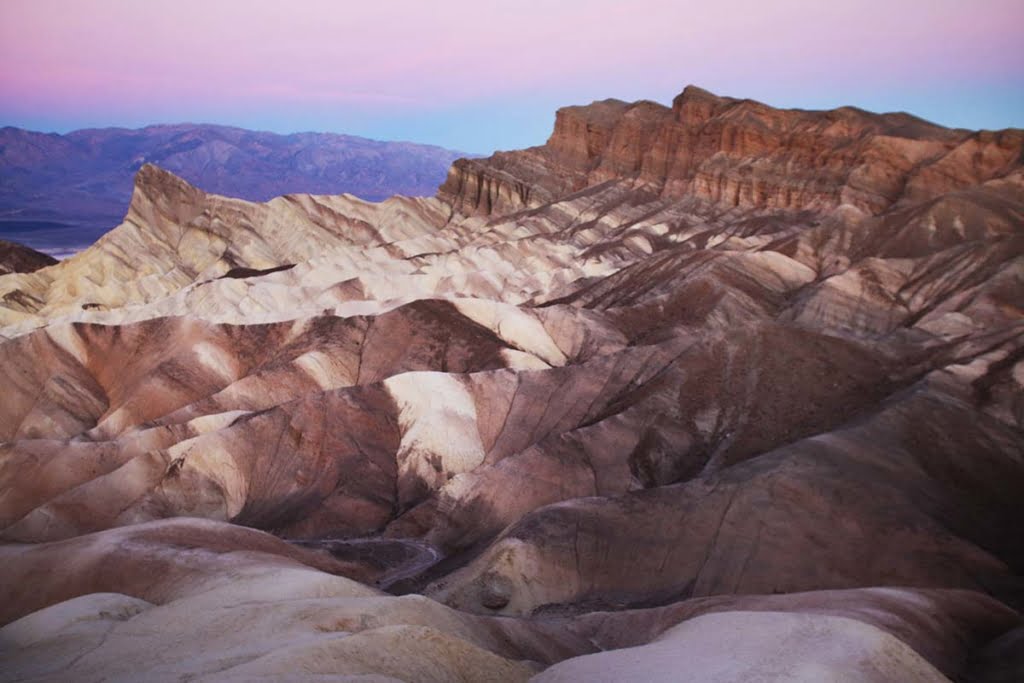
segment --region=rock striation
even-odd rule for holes
[[[669,198],[694,197],[745,209],[829,210],[845,204],[872,215],[901,203],[918,202],[1004,176],[1020,167],[1024,136],[1020,130],[984,131],[949,130],[905,114],[875,114],[850,107],[824,112],[775,109],[754,101],[719,97],[692,85],[675,98],[671,107],[645,101],[630,104],[614,99],[558,110],[553,134],[544,146],[477,160],[461,160],[455,163],[440,193],[464,212],[503,213],[606,182],[630,179],[636,187]]]
[[[258,203],[210,194],[153,165],[140,168],[126,220],[91,248],[54,266],[0,276],[0,584],[5,588],[0,669],[19,679],[143,677],[149,680],[300,680],[330,674],[373,680],[668,680],[686,665],[701,680],[1016,680],[1024,662],[1015,654],[1024,606],[1024,551],[1018,539],[1024,499],[1024,131],[951,131],[903,114],[781,110],[689,87],[669,106],[611,100],[560,110],[546,146],[454,163],[436,197],[365,202],[350,196],[290,195]],[[173,656],[146,657],[156,633],[181,645]]]

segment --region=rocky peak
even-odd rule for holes
[[[206,193],[176,175],[153,164],[145,163],[136,174],[126,221],[145,226],[158,232],[169,229],[175,232],[174,241],[180,238],[180,226],[188,224],[204,210]]]
[[[719,97],[708,91],[693,85],[689,85],[678,95],[673,99],[672,110],[677,121],[690,127],[694,127],[702,125],[724,107],[734,103],[734,99]]]
[[[554,130],[546,145],[550,153],[561,162],[578,167],[585,168],[589,166],[602,155],[609,145],[613,132],[630,106],[626,103],[615,99],[608,99],[585,106],[574,106],[561,108],[556,113]]]
[[[181,208],[198,203],[205,193],[178,176],[151,163],[145,163],[138,171],[135,176],[132,197],[130,205],[131,209],[140,209],[149,203],[157,203],[161,206],[169,208],[177,207]]]

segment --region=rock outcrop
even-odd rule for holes
[[[250,680],[329,674],[420,680],[657,680],[685,664],[705,678],[1001,681],[1018,677],[1024,562],[1018,528],[1024,509],[1024,132],[948,130],[899,113],[785,111],[688,88],[669,106],[611,101],[560,110],[552,138],[542,147],[455,162],[437,197],[368,203],[349,196],[290,195],[259,204],[210,194],[153,165],[141,168],[126,220],[87,251],[54,266],[0,277],[0,540],[0,585],[7,587],[0,669],[45,680],[76,676]],[[174,656],[146,658],[156,633],[181,644]]]
[[[57,263],[56,259],[46,254],[39,252],[20,244],[0,239],[0,275],[15,273],[29,273],[44,267]]]
[[[1001,177],[1020,166],[1024,142],[1024,130],[980,131],[949,130],[905,114],[875,114],[849,107],[826,112],[775,109],[753,101],[719,97],[692,85],[674,99],[671,108],[652,102],[625,103],[614,99],[558,110],[554,132],[545,146],[479,160],[463,160],[455,164],[440,194],[464,212],[495,214],[531,207],[555,197],[610,181],[629,179],[638,187],[668,198],[694,197],[731,207],[750,209],[830,210],[844,204],[875,214],[902,202],[918,202]]]

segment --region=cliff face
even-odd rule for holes
[[[691,85],[675,98],[671,108],[650,102],[628,104],[614,99],[558,110],[553,134],[544,146],[455,164],[440,194],[464,213],[494,214],[525,207],[611,180],[624,180],[670,199],[693,197],[729,207],[826,211],[845,204],[874,215],[902,201],[919,201],[1001,177],[1020,165],[1024,142],[1024,130],[970,132],[943,128],[905,114],[874,114],[848,107],[829,111],[779,110],[753,101],[719,97]],[[539,185],[545,191],[541,193],[522,190]]]

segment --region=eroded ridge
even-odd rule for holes
[[[287,196],[261,204],[210,195],[151,165],[141,169],[126,220],[84,253],[34,272],[0,275],[0,440],[0,572],[6,608],[0,669],[22,678],[143,676],[147,679],[296,680],[308,675],[384,676],[373,680],[660,680],[684,664],[708,680],[817,680],[815,672],[855,680],[1004,680],[1020,669],[1024,492],[1024,132],[947,130],[904,114],[787,111],[690,88],[668,106],[610,100],[561,110],[546,146],[456,162],[437,196],[366,203],[349,196]],[[182,643],[173,657],[140,657],[157,633]]]

